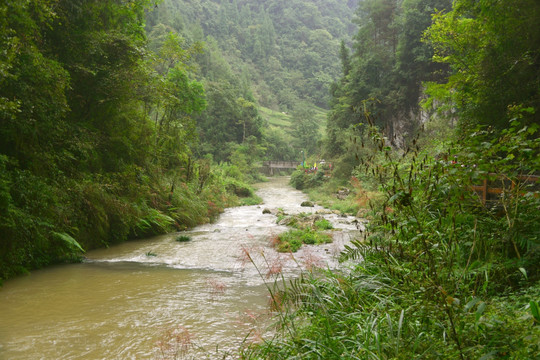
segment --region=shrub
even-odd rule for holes
[[[540,211],[539,186],[523,180],[539,170],[540,142],[536,136],[539,126],[526,126],[513,123],[509,129],[496,133],[489,129],[477,129],[464,144],[451,146],[445,157],[437,158],[414,150],[408,155],[393,153],[383,136],[379,136],[379,148],[384,154],[382,162],[366,165],[365,169],[381,181],[380,187],[386,197],[373,206],[364,242],[356,241],[342,254],[342,258],[355,264],[350,272],[333,271],[315,276],[303,276],[273,297],[281,299],[279,324],[274,337],[261,345],[248,348],[242,355],[247,359],[275,358],[330,359],[383,359],[396,358],[457,359],[480,358],[537,359],[540,349],[540,328],[536,323],[540,317],[537,302],[539,287]],[[493,203],[485,202],[471,189],[478,180],[499,181],[504,190]]]
[[[319,171],[311,173],[306,173],[304,169],[298,169],[293,172],[291,176],[290,183],[292,186],[298,190],[300,190],[317,187],[322,185],[324,181],[324,171]]]
[[[329,221],[325,219],[323,219],[316,221],[314,224],[317,229],[324,230],[333,229],[333,225]]]
[[[307,175],[303,169],[299,170],[297,170],[293,172],[290,179],[290,183],[295,189],[300,190],[304,189],[305,185],[307,181]]]

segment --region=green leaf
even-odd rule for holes
[[[484,312],[486,307],[486,303],[485,302],[481,302],[477,309],[475,316],[476,316],[476,321],[478,321]]]
[[[478,298],[474,298],[466,304],[464,308],[465,312],[467,312],[475,306],[480,300]]]
[[[540,323],[540,312],[538,303],[533,301],[530,301],[530,306],[531,312],[534,318],[536,323]]]
[[[70,246],[79,250],[84,253],[85,251],[82,247],[74,238],[69,235],[65,233],[52,232],[53,235],[57,238],[63,241]]]
[[[524,276],[527,281],[528,279],[528,278],[527,274],[526,269],[525,269],[521,267],[520,266],[519,270]]]
[[[493,351],[491,352],[486,354],[479,358],[479,360],[484,360],[495,359],[498,353],[497,351]]]

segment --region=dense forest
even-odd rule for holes
[[[187,1],[165,0],[148,14],[147,29],[150,47],[155,48],[168,33],[178,36],[186,47],[201,45],[202,52],[194,56],[192,63],[196,70],[196,78],[202,82],[206,91],[208,107],[206,111],[196,118],[200,140],[199,155],[211,154],[216,161],[227,161],[238,154],[235,147],[251,136],[252,150],[271,159],[282,160],[298,160],[301,150],[314,154],[320,151],[317,143],[320,138],[318,129],[324,125],[313,114],[314,107],[327,108],[329,103],[329,90],[333,81],[340,76],[340,65],[337,55],[341,41],[351,42],[354,26],[351,21],[356,5],[356,1],[307,1],[303,0],[283,1]],[[287,114],[291,124],[285,130],[267,123],[259,113],[262,107],[270,111]]]
[[[540,3],[536,0],[267,0],[129,0],[0,0],[0,265],[0,281],[54,263],[80,261],[84,251],[136,238],[188,228],[214,219],[226,206],[257,203],[249,183],[261,179],[256,167],[262,159],[299,160],[302,154],[312,163],[324,158],[332,167],[331,175],[299,169],[291,177],[291,183],[324,205],[368,220],[367,230],[340,255],[347,270],[308,272],[285,287],[271,288],[278,325],[267,340],[240,348],[242,359],[301,359],[474,358],[539,359],[540,350],[540,226],[540,26]],[[346,189],[347,199],[336,199],[336,192]],[[320,113],[327,111],[326,124],[320,124]]]
[[[149,28],[164,27],[180,34],[188,41],[200,41],[215,40],[225,59],[234,72],[240,76],[244,86],[252,86],[254,96],[261,105],[285,111],[294,110],[301,101],[327,108],[329,98],[328,86],[339,76],[340,67],[336,57],[341,39],[350,40],[355,28],[351,21],[357,1],[330,0],[318,1],[295,0],[289,1],[274,0],[268,1],[180,1],[165,0],[149,15],[148,24]],[[203,76],[214,79],[218,73],[207,68],[201,72]],[[210,65],[207,60],[199,63],[203,67]]]

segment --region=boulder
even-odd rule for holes
[[[351,191],[349,191],[351,190],[346,188],[343,188],[339,189],[336,195],[337,198],[341,200],[342,200],[346,199],[349,195]]]
[[[278,222],[278,225],[287,226],[295,222],[297,220],[292,216],[286,216]]]
[[[332,210],[326,209],[321,209],[316,211],[316,214],[324,215],[328,215],[333,213]]]

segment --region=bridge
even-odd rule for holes
[[[301,162],[293,161],[265,161],[262,163],[261,170],[262,172],[268,175],[274,175],[275,170],[279,171],[284,170],[292,170],[296,169],[300,164],[301,166]]]

